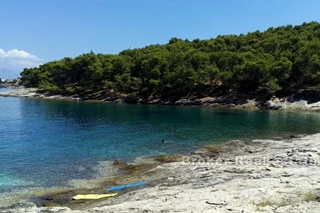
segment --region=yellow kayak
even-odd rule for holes
[[[74,200],[79,200],[83,199],[90,200],[94,200],[104,198],[116,196],[119,193],[115,193],[113,194],[90,194],[80,195],[82,194],[73,197]]]

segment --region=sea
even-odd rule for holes
[[[310,112],[247,110],[200,107],[165,106],[120,104],[85,102],[48,100],[4,97],[0,97],[0,193],[28,190],[32,188],[61,187],[67,187],[71,180],[78,179],[88,180],[97,176],[96,168],[99,163],[108,161],[119,160],[129,162],[141,157],[161,155],[190,153],[204,145],[224,143],[233,140],[239,140],[266,139],[293,134],[312,134],[320,132],[320,113]],[[163,144],[162,140],[171,141]]]

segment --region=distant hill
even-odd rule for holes
[[[192,41],[173,38],[165,45],[152,45],[142,48],[125,50],[116,55],[108,54],[96,54],[92,52],[73,58],[64,58],[58,61],[53,61],[42,65],[38,68],[24,69],[22,73],[22,84],[28,87],[38,87],[46,91],[69,94],[93,93],[99,91],[118,94],[127,94],[141,98],[156,97],[163,99],[177,99],[183,97],[195,97],[229,95],[244,95],[252,97],[268,97],[275,94],[285,95],[301,89],[320,89],[320,25],[317,21],[295,26],[290,25],[274,28],[272,27],[263,32],[257,31],[246,34],[236,35],[226,35],[206,40],[196,39]]]

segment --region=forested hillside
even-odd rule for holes
[[[142,48],[125,50],[116,55],[90,53],[81,55],[75,58],[63,58],[62,60],[49,62],[37,68],[25,69],[21,72],[23,86],[36,87],[48,91],[65,94],[77,94],[103,91],[107,93],[128,94],[142,98],[157,97],[164,99],[191,96],[197,97],[222,95],[227,94],[244,94],[250,96],[268,96],[279,93],[287,94],[298,89],[320,89],[320,23],[312,22],[296,26],[289,25],[269,29],[263,32],[256,31],[247,34],[219,36],[208,40],[202,40],[196,39],[192,41],[173,38],[165,45],[152,45]]]

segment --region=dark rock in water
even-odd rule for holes
[[[173,141],[167,140],[162,139],[162,143],[169,143]]]
[[[123,163],[123,162],[119,160],[115,160],[112,165],[119,165]]]

